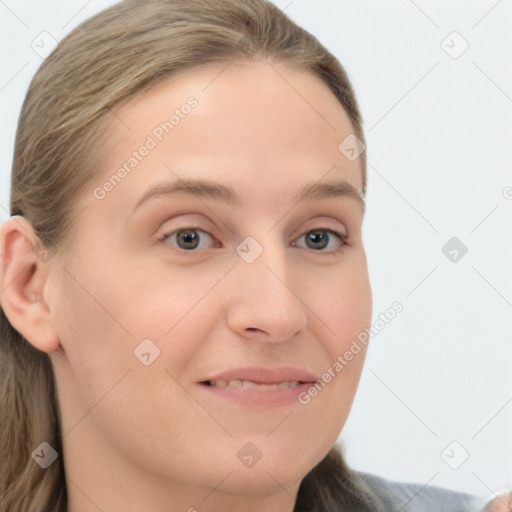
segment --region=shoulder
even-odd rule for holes
[[[426,486],[421,484],[392,481],[370,473],[353,471],[365,484],[381,506],[383,512],[484,512],[485,504],[481,498],[465,493],[452,491],[435,486]]]

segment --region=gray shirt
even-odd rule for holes
[[[427,486],[416,483],[409,483],[392,481],[373,474],[355,471],[365,482],[381,506],[382,512],[484,512],[487,500],[470,494],[447,490],[436,486]]]

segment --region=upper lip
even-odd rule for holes
[[[200,382],[204,382],[222,380],[228,381],[233,380],[249,381],[264,384],[275,384],[283,382],[316,382],[318,379],[313,372],[305,368],[288,366],[268,368],[269,367],[258,367],[252,366],[250,367],[242,367],[216,372],[211,374]]]

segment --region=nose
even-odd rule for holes
[[[289,340],[304,330],[307,325],[307,308],[303,298],[293,289],[298,276],[293,274],[285,252],[285,248],[279,242],[267,242],[263,248],[263,252],[253,261],[237,256],[234,269],[230,278],[230,287],[229,300],[226,316],[226,321],[229,328],[240,336],[250,339],[257,339],[272,342],[281,342]],[[257,250],[252,246],[250,250]]]

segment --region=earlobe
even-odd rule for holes
[[[33,247],[37,238],[29,221],[20,216],[12,216],[0,227],[0,304],[11,325],[30,343],[36,348],[47,353],[59,349],[59,341],[57,332],[52,323],[46,290],[48,283],[49,265],[37,257]]]

